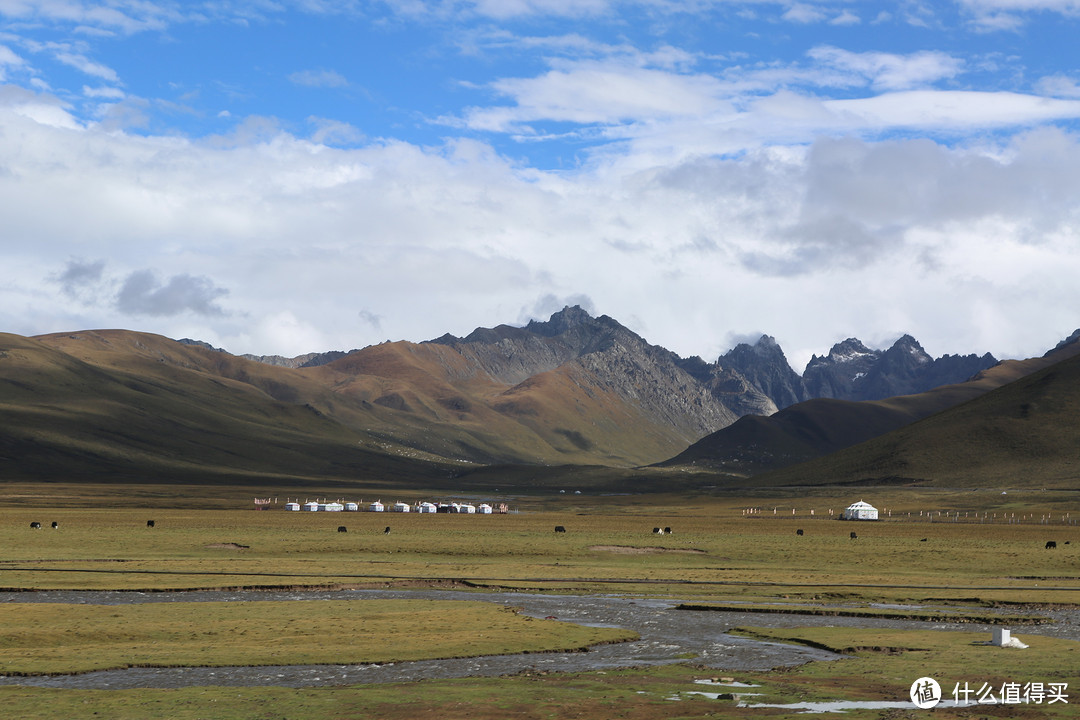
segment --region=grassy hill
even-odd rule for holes
[[[931,487],[976,487],[1072,489],[1080,488],[1080,355],[1059,361],[976,398],[879,437],[812,461],[754,477],[753,482],[760,486],[838,484],[915,484]]]
[[[150,482],[263,482],[268,478],[351,478],[406,473],[417,476],[446,476],[446,468],[358,447],[354,433],[326,416],[311,402],[301,402],[305,394],[316,403],[324,391],[316,385],[284,377],[276,369],[177,344],[161,337],[115,330],[31,339],[0,334],[0,470],[6,480],[37,479],[64,481]]]
[[[25,337],[0,333],[0,472],[5,480],[144,482],[243,482],[381,479],[440,482],[477,466],[495,463],[610,465],[627,467],[656,461],[686,446],[685,435],[571,368],[559,368],[511,386],[482,373],[455,349],[440,344],[387,343],[360,351],[323,366],[299,369],[273,366],[148,334],[117,329]]]
[[[848,483],[920,483],[951,486],[988,485],[1076,487],[1080,359],[1060,360],[1080,350],[1075,344],[1047,358],[1002,363],[969,382],[918,395],[867,403],[820,400],[796,405],[769,418],[748,417],[694,445],[663,467],[640,468],[686,447],[685,430],[631,402],[580,364],[560,366],[512,386],[478,370],[467,356],[444,344],[385,343],[316,367],[298,369],[269,365],[144,333],[102,330],[27,338],[0,333],[0,476],[4,481],[296,485],[366,482],[390,486],[593,489],[607,491],[684,491],[700,486],[755,487]]]
[[[828,399],[810,400],[787,408],[771,416],[745,416],[730,426],[703,438],[672,459],[659,464],[664,467],[691,467],[754,476],[821,457],[889,433],[924,418],[971,400],[1079,353],[1080,344],[1074,343],[1044,357],[1018,361],[1006,361],[980,373],[967,382],[943,386],[927,392],[877,401],[852,402]]]

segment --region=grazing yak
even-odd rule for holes
[[[566,531],[565,527],[560,525],[554,527],[554,532],[559,533],[565,533]]]
[[[35,529],[39,529],[42,527],[41,526],[40,522],[30,522],[30,528]]]
[[[1056,549],[1057,546],[1056,541],[1047,541],[1045,545],[1045,549]]]
[[[338,533],[346,533],[347,531],[347,527],[345,526],[340,526],[336,529]]]
[[[857,539],[857,535],[856,532],[852,531],[850,534],[850,539]]]
[[[803,529],[797,529],[796,531],[796,535],[798,536],[802,536],[805,534],[804,533]]]
[[[664,534],[672,534],[672,529],[669,527],[665,527],[663,531]]]
[[[51,528],[54,529],[58,529],[58,522],[54,521],[51,524]]]
[[[146,524],[147,528],[154,528],[155,526],[155,521],[153,520],[148,520]]]
[[[386,526],[383,532],[385,533],[383,534],[390,534],[391,530],[390,526]]]
[[[655,534],[659,534],[661,533],[661,529],[658,527],[654,527],[653,529],[653,533]]]

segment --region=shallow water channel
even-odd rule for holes
[[[588,625],[634,629],[641,637],[638,641],[593,647],[587,652],[523,654],[381,664],[195,668],[135,668],[59,676],[14,677],[0,676],[0,684],[77,689],[174,688],[196,686],[261,686],[310,687],[480,676],[496,676],[524,672],[571,672],[683,662],[690,662],[723,671],[763,670],[818,660],[840,659],[839,655],[811,648],[752,640],[729,635],[726,631],[739,626],[793,627],[818,625],[990,631],[989,626],[880,619],[710,611],[677,610],[677,600],[618,596],[588,596],[419,590],[344,590],[340,591],[198,591],[158,593],[57,591],[0,593],[0,602],[45,602],[113,605],[159,602],[190,602],[310,600],[425,599],[483,601],[519,608],[527,615]],[[1076,613],[1055,613],[1058,623],[1027,628],[1020,631],[1080,639]]]

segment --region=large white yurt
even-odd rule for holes
[[[342,503],[334,501],[336,502],[330,502],[323,505],[320,510],[328,512],[340,512],[344,510],[344,506]]]
[[[492,514],[493,510],[492,506],[486,503],[481,503],[477,508],[477,514]]]
[[[417,508],[417,512],[422,513],[437,513],[437,506],[430,502],[425,502],[418,503]]]
[[[407,503],[398,501],[394,504],[393,508],[393,512],[397,512],[406,513],[410,512],[411,506]]]
[[[285,505],[285,511],[300,511],[301,507],[298,502],[287,502]]]
[[[345,502],[345,511],[350,512],[355,512],[359,510],[359,505],[355,502]]]
[[[861,500],[847,507],[843,512],[842,517],[846,520],[878,520],[878,510],[870,504]]]
[[[379,501],[375,501],[370,504],[368,508],[369,512],[384,512],[384,505]]]
[[[305,511],[315,512],[319,510],[321,504],[316,501],[310,501],[305,503],[303,507]]]

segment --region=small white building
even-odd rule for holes
[[[346,512],[355,512],[359,510],[359,505],[355,502],[346,502],[344,507]]]
[[[375,501],[370,504],[368,508],[369,512],[384,512],[384,505],[379,501]]]
[[[424,501],[418,504],[416,511],[419,513],[437,513],[437,506],[433,503]]]
[[[852,504],[845,509],[842,514],[842,518],[846,520],[878,520],[878,510],[870,504],[861,500]]]
[[[301,507],[298,502],[287,502],[285,505],[285,511],[300,511]]]
[[[458,512],[465,514],[476,514],[476,508],[474,505],[467,503],[463,503],[458,505]]]
[[[486,503],[481,503],[477,508],[477,514],[492,514],[493,510],[492,506]]]
[[[305,511],[313,512],[317,512],[320,508],[320,504],[316,501],[309,501],[304,504],[303,507]]]
[[[392,509],[394,512],[407,513],[411,511],[411,506],[407,503],[399,501],[395,503]]]
[[[334,501],[336,502],[330,502],[323,505],[320,508],[321,511],[332,512],[340,512],[344,510],[344,506],[342,503]]]

